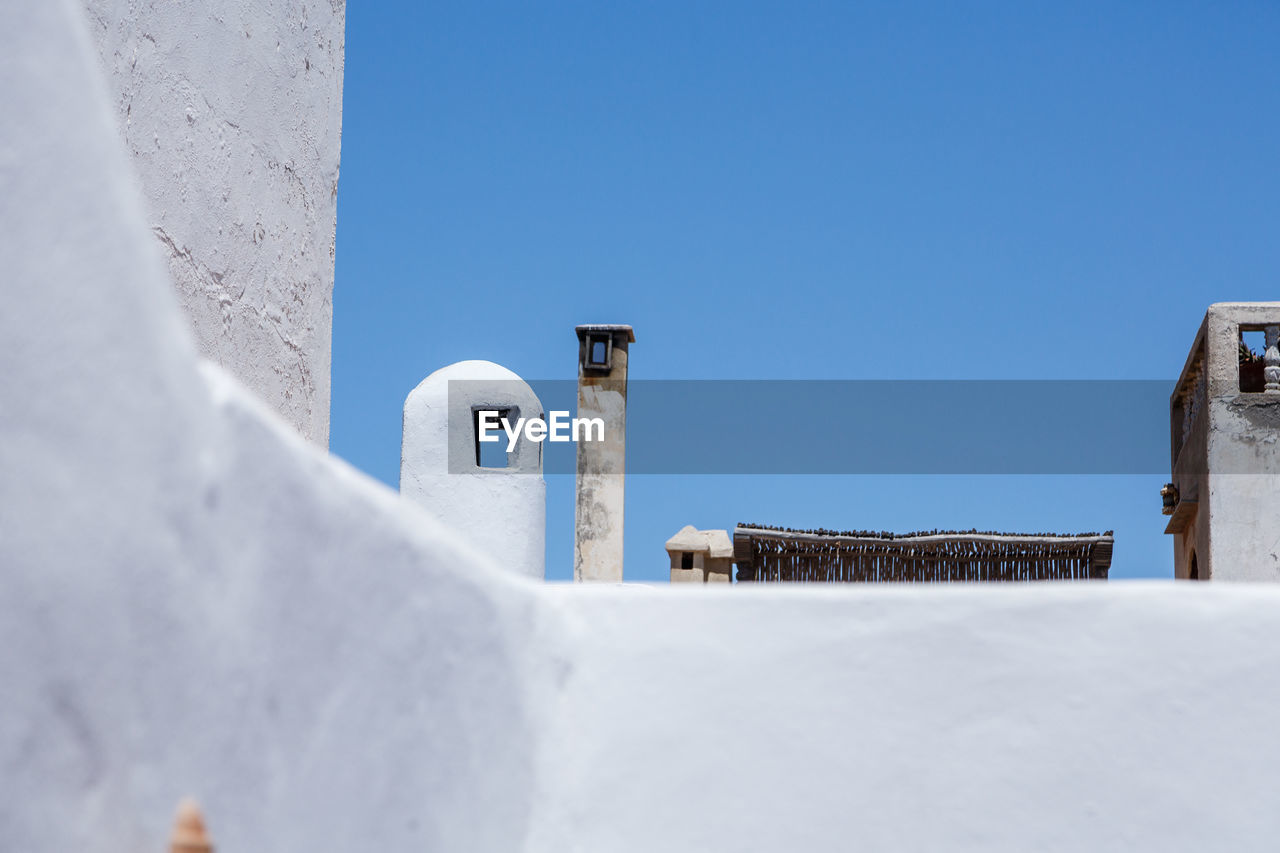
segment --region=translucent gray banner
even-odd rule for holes
[[[1167,474],[1170,467],[1169,397],[1173,381],[1025,380],[906,381],[754,380],[637,380],[628,384],[626,414],[626,472],[630,474]],[[529,381],[546,415],[559,410],[571,418],[578,413],[576,381],[566,380]],[[540,444],[546,474],[574,474],[576,444],[543,440]],[[477,407],[503,383],[450,381],[450,406]],[[450,471],[462,472],[475,465],[474,444],[451,441]],[[495,397],[516,398],[515,389]],[[504,451],[509,438],[498,430]],[[450,423],[476,423],[464,418]]]

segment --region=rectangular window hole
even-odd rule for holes
[[[686,570],[694,568],[694,556],[692,552],[682,552],[681,557],[681,568]]]
[[[1261,330],[1241,330],[1239,349],[1239,388],[1241,392],[1262,392],[1265,388],[1264,364],[1265,342],[1265,333]]]
[[[473,412],[473,432],[477,467],[491,469],[506,469],[509,465],[509,457],[506,451],[509,439],[500,425],[496,431],[492,428],[494,421],[491,415],[488,421],[490,428],[487,433],[490,438],[497,436],[497,441],[480,442],[480,410]],[[502,420],[511,418],[512,409],[497,409],[499,424]],[[496,411],[491,409],[486,411]]]
[[[611,352],[611,337],[607,335],[588,335],[586,342],[586,367],[598,369],[609,369]]]

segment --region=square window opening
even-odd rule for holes
[[[608,369],[610,365],[611,347],[611,339],[607,336],[593,336],[587,336],[586,345],[586,366],[595,369]]]
[[[1265,390],[1264,355],[1266,347],[1264,331],[1243,329],[1240,333],[1239,354],[1239,391],[1244,392],[1261,392]]]
[[[687,570],[694,568],[694,556],[692,552],[682,552],[681,557],[681,569]]]
[[[512,413],[512,409],[478,409],[473,412],[473,433],[475,448],[476,467],[491,469],[507,469],[510,464],[509,455],[506,451],[508,440],[506,433],[500,426],[496,431],[492,428],[494,421],[491,415],[488,421],[490,427],[487,434],[492,440],[496,433],[497,441],[480,441],[480,419],[482,411],[491,412],[496,411],[498,422],[509,419]]]

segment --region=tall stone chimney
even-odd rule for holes
[[[579,344],[578,365],[578,419],[603,421],[603,440],[579,440],[576,445],[577,456],[574,567],[575,581],[604,581],[621,582],[623,578],[624,503],[627,381],[629,344],[635,340],[631,325],[591,325],[576,326]]]

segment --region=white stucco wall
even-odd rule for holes
[[[0,245],[11,296],[0,321],[0,753],[11,795],[0,797],[0,850],[45,853],[161,850],[175,804],[184,793],[201,797],[218,850],[328,851],[847,851],[1271,850],[1280,831],[1280,734],[1273,722],[1280,695],[1280,587],[1272,585],[1044,584],[934,588],[650,588],[535,584],[503,572],[432,517],[303,440],[220,368],[201,366],[151,237],[77,2],[10,3],[0,59]]]
[[[0,851],[134,851],[162,849],[179,791],[202,798],[219,851],[519,850],[533,789],[525,643],[534,631],[532,601],[443,526],[307,442],[218,367],[198,369],[196,351],[155,247],[146,209],[118,135],[82,10],[75,0],[8,4],[0,48],[0,256],[5,259],[7,305],[0,315],[0,749],[8,794],[0,798]]]
[[[84,0],[119,130],[141,182],[153,244],[162,252],[201,353],[225,366],[307,437],[324,446],[328,443],[332,302],[343,66],[345,0]]]
[[[553,724],[539,730],[539,776],[556,789],[544,789],[527,850],[936,851],[1269,850],[1280,822],[1270,803],[1280,786],[1280,740],[1272,721],[1279,694],[1280,587],[1102,582],[982,586],[812,587],[776,590],[691,584],[668,590],[551,586],[546,593],[568,617],[561,643],[573,650]]]
[[[513,372],[490,361],[468,360],[434,371],[409,394],[404,405],[400,491],[407,500],[426,509],[500,566],[519,575],[541,580],[545,577],[546,490],[543,475],[543,446],[520,435],[504,469],[475,466],[473,412],[478,409],[510,410],[513,418],[545,418],[545,410],[531,387]],[[507,435],[500,429],[498,446],[505,450],[509,444]]]

